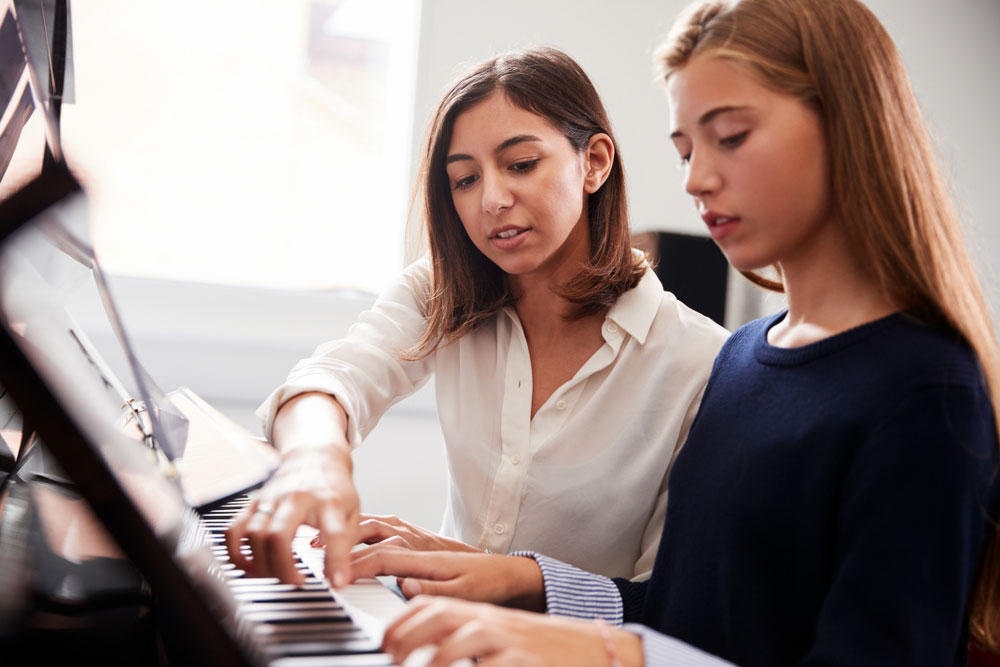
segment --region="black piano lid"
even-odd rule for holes
[[[0,204],[0,382],[22,410],[26,422],[36,426],[39,436],[122,549],[149,582],[178,636],[185,636],[192,661],[216,665],[247,665],[264,663],[247,636],[237,636],[231,594],[215,573],[211,553],[190,538],[198,523],[176,486],[162,473],[145,445],[124,435],[116,426],[121,409],[94,365],[89,363],[69,334],[62,306],[48,295],[44,269],[27,261],[45,237],[38,227],[82,208],[82,190],[67,168],[57,164]]]

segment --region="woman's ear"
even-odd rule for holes
[[[594,194],[601,188],[608,177],[615,158],[615,150],[613,142],[607,134],[599,133],[591,137],[585,150],[585,159],[584,166],[586,171],[584,185],[585,193]]]

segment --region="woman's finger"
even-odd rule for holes
[[[266,567],[265,572],[277,577],[281,582],[299,585],[304,584],[304,577],[301,571],[297,568],[292,549],[292,541],[297,528],[302,523],[301,514],[293,504],[287,503],[282,503],[270,514],[264,513],[263,516],[268,517],[264,533],[264,551],[260,552],[266,557]],[[259,507],[256,514],[263,514]]]
[[[371,544],[378,543],[391,537],[399,533],[394,528],[383,522],[377,519],[370,518],[362,520],[359,526],[358,539],[357,544]]]
[[[390,526],[398,527],[407,525],[406,522],[395,515],[375,515],[364,513],[360,514],[360,520],[362,523],[369,520],[374,520]]]
[[[357,543],[356,538],[357,526],[356,521],[349,517],[344,517],[342,509],[331,506],[325,506],[321,512],[319,529],[321,537],[326,545],[325,562],[325,572],[327,580],[336,588],[341,588],[352,581],[350,552],[352,547]]]

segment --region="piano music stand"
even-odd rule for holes
[[[219,619],[224,611],[211,606],[213,601],[192,580],[168,545],[181,549],[184,535],[159,535],[146,515],[123,486],[122,472],[101,453],[121,453],[139,445],[122,434],[102,427],[95,416],[87,415],[88,395],[74,396],[74,392],[87,393],[76,381],[85,379],[67,368],[41,367],[38,358],[29,358],[25,350],[31,348],[10,328],[11,322],[4,321],[0,329],[0,383],[8,390],[22,410],[27,422],[39,425],[38,431],[48,448],[126,554],[155,590],[168,632],[173,627],[184,639],[184,661],[189,664],[248,665],[260,663]],[[22,226],[61,201],[79,192],[79,186],[64,165],[57,163],[0,205],[0,252]],[[179,520],[174,514],[188,511],[176,489],[172,498],[168,492],[163,498],[175,504],[163,508],[166,519]],[[135,474],[150,474],[149,481],[156,482],[154,465],[144,458],[126,463]],[[0,311],[4,311],[3,290],[0,284]],[[107,447],[115,440],[122,439],[121,446]],[[178,521],[179,531],[183,532],[184,521]],[[152,468],[143,469],[142,461]]]

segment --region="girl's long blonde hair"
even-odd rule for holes
[[[958,219],[935,161],[934,152],[902,61],[889,34],[870,11],[858,0],[708,0],[690,7],[655,55],[663,80],[695,56],[706,53],[739,61],[758,73],[766,84],[818,110],[823,118],[830,148],[833,200],[849,240],[873,278],[894,301],[930,321],[943,323],[961,334],[977,355],[1000,430],[1000,352],[986,302],[963,241]],[[994,526],[985,554],[981,573],[971,600],[970,635],[982,647],[1000,652],[1000,538]],[[782,284],[751,273],[748,277],[759,285],[779,290]]]

